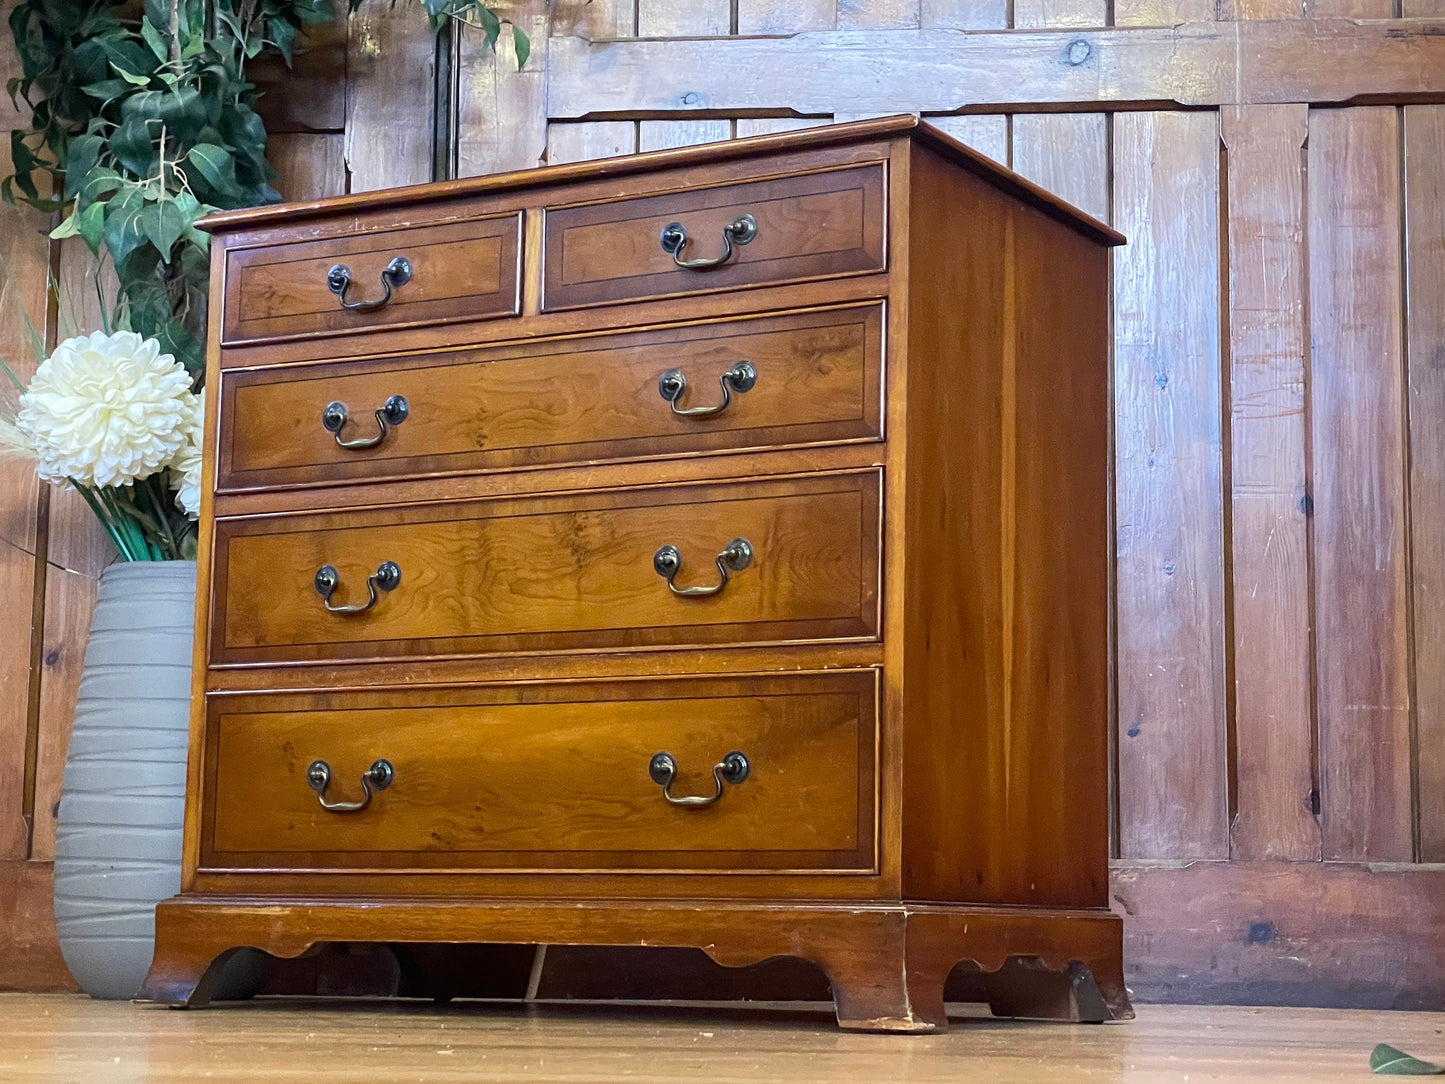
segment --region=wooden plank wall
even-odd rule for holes
[[[282,192],[300,198],[738,137],[884,113],[913,111],[1115,225],[1131,238],[1114,259],[1117,907],[1126,917],[1130,983],[1141,998],[1445,1007],[1445,957],[1429,934],[1445,864],[1445,123],[1445,0],[1253,0],[509,0],[505,12],[533,37],[532,60],[519,75],[508,43],[493,56],[467,31],[436,44],[416,12],[371,0],[357,17],[328,31],[267,104]],[[0,474],[6,558],[0,584],[31,582],[36,496],[15,474]],[[18,773],[10,742],[0,757],[0,859],[23,854],[9,796]],[[22,681],[25,631],[6,614],[0,682]],[[21,733],[11,697],[0,698],[0,738]],[[54,760],[64,726],[51,717],[46,756]]]

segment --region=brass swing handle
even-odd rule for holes
[[[330,612],[340,614],[354,614],[364,612],[372,608],[379,598],[378,590],[390,592],[400,584],[401,571],[398,565],[391,561],[385,561],[378,567],[377,572],[367,578],[368,600],[364,603],[337,606],[331,603],[331,598],[340,583],[340,575],[334,566],[324,565],[317,572],[313,581],[315,589],[322,597],[325,608]]]
[[[323,411],[322,422],[324,428],[333,434],[337,445],[343,449],[356,450],[371,448],[381,443],[386,437],[390,428],[400,425],[409,416],[409,403],[402,395],[392,395],[374,413],[379,433],[373,437],[365,437],[343,440],[342,431],[349,419],[349,410],[345,403],[338,401],[330,402]]]
[[[310,764],[307,771],[307,785],[317,794],[320,805],[328,811],[345,813],[358,811],[365,808],[370,802],[374,792],[387,789],[394,780],[395,772],[391,763],[384,759],[377,759],[360,778],[364,797],[359,802],[328,801],[325,792],[332,777],[331,768],[326,761],[317,759]]]
[[[721,759],[712,769],[716,787],[714,794],[707,796],[673,796],[670,792],[670,786],[676,777],[677,767],[675,759],[666,752],[656,753],[649,762],[649,775],[652,781],[663,788],[663,796],[670,804],[694,808],[712,805],[721,798],[725,784],[737,785],[747,780],[750,770],[750,763],[742,752],[732,751]]]
[[[346,301],[346,293],[352,281],[352,271],[344,264],[335,264],[328,271],[326,281],[328,288],[339,297],[341,308],[350,311],[364,313],[378,310],[391,300],[393,290],[409,282],[412,275],[412,266],[407,258],[398,255],[390,261],[379,276],[385,292],[381,298],[373,301]]]
[[[698,271],[710,270],[726,264],[735,254],[735,245],[747,245],[758,235],[758,225],[752,214],[743,214],[722,229],[724,251],[720,257],[683,260],[680,255],[690,239],[684,224],[675,221],[664,228],[660,236],[660,243],[663,250],[672,256],[674,263],[680,268]]]
[[[677,404],[686,392],[687,378],[681,369],[670,369],[661,375],[658,382],[659,395],[669,403],[673,414],[682,417],[700,417],[720,414],[730,405],[733,392],[745,393],[755,386],[758,374],[754,366],[748,361],[739,361],[720,376],[720,382],[723,395],[721,403],[711,406],[699,406],[680,409]]]
[[[751,565],[754,555],[753,548],[748,540],[740,537],[733,540],[715,557],[721,579],[715,586],[677,587],[675,579],[682,566],[682,558],[679,550],[671,544],[662,546],[654,556],[654,568],[657,574],[665,578],[670,591],[679,597],[705,597],[717,595],[727,586],[730,572],[740,572]]]

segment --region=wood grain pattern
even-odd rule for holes
[[[1220,397],[1218,163],[1218,119],[1207,113],[1141,113],[1114,116],[1114,221],[1131,242],[1115,256],[1115,385],[1118,673],[1118,797],[1123,857],[1226,856],[1228,818]]]
[[[547,161],[549,165],[572,163],[631,154],[637,151],[637,123],[630,121],[553,123],[548,125]]]
[[[1005,111],[1008,106],[1130,104],[1154,107],[1162,101],[1188,106],[1349,100],[1358,96],[1445,94],[1445,48],[1435,19],[1365,22],[1338,19],[1211,21],[1158,25],[1150,14],[1147,25],[1100,29],[1064,28],[967,35],[948,28],[806,32],[792,36],[626,41],[594,46],[576,38],[556,40],[547,109],[554,120],[616,114],[622,102],[630,114],[671,114],[683,108],[728,112],[787,109],[802,114],[882,115],[906,111],[953,113],[969,107]],[[766,80],[738,79],[737,71],[767,72]]]
[[[1404,110],[1405,213],[1407,253],[1408,371],[1413,619],[1413,644],[1418,753],[1417,780],[1419,859],[1431,862],[1445,861],[1445,671],[1435,663],[1445,651],[1445,514],[1445,292],[1440,285],[1445,282],[1445,107],[1412,105]]]
[[[1101,220],[1110,219],[1109,188],[1108,116],[1100,113],[1086,114],[1026,114],[1012,117],[1012,166],[1019,173]]]
[[[572,35],[592,40],[607,40],[634,36],[636,24],[636,0],[557,0],[553,5],[551,33],[558,36]]]
[[[1005,166],[1010,164],[1010,117],[1003,115],[963,115],[930,117],[927,121],[943,132]]]
[[[875,305],[446,355],[308,367],[289,373],[255,370],[224,375],[223,422],[218,465],[218,490],[372,480],[490,468],[511,468],[571,461],[584,462],[882,438],[882,307]],[[320,421],[332,400],[350,405],[340,438],[366,439],[381,431],[373,415],[393,395],[405,396],[410,413],[372,449],[345,449]],[[722,376],[743,360],[755,367],[756,385],[730,394],[726,409],[707,416],[679,417],[658,389],[663,373],[680,370],[687,381],[678,409],[718,406],[723,402]]]
[[[1009,4],[1004,0],[920,0],[920,26],[925,27],[945,27],[963,29],[1003,29],[1008,27],[1010,18]]]
[[[698,120],[694,121],[642,121],[638,123],[638,151],[654,151],[726,141],[733,137],[733,124],[727,120]]]
[[[485,47],[483,33],[467,27],[461,31],[457,64],[456,140],[451,149],[455,155],[453,176],[467,177],[537,166],[547,158],[548,122],[545,100],[545,80],[548,68],[549,16],[546,0],[519,0],[506,7],[505,16],[528,36],[532,47],[527,63],[519,71],[512,33],[502,32],[494,50]]]
[[[435,39],[426,21],[405,5],[393,5],[387,0],[368,0],[346,20],[348,28],[346,79],[346,160],[350,175],[350,191],[361,192],[432,180],[434,172]]]
[[[992,189],[922,150],[911,161],[911,220],[935,225],[911,232],[907,511],[902,536],[908,541],[904,692],[920,709],[904,739],[904,892],[928,898],[1103,906],[1107,888],[1107,433],[1107,252],[1043,216],[1003,200]],[[955,239],[966,234],[979,251],[1000,252],[1002,265],[956,258]],[[1039,532],[1031,526],[1066,514],[1067,528]],[[1066,613],[1044,603],[1066,590],[1071,600]],[[1073,767],[1062,776],[1046,762],[1060,754]],[[1069,836],[1068,852],[1051,851],[1046,841]],[[954,441],[954,455],[937,455],[944,441]],[[1074,815],[1081,807],[1097,812],[1085,822]]]
[[[1125,918],[1126,979],[1141,998],[1158,1002],[1328,1006],[1332,1008],[1437,1009],[1445,1002],[1445,947],[1437,933],[1445,919],[1445,872],[1439,865],[1367,865],[1327,862],[1210,862],[1116,865],[1113,877],[1114,906]]]
[[[690,36],[700,37],[726,35],[730,32],[731,8],[729,0],[690,0],[682,4],[669,0],[636,0],[637,35],[644,38],[664,38]]]
[[[59,991],[71,992],[77,988],[65,965],[56,936],[53,908],[53,867],[49,862],[4,860],[0,864],[0,950],[0,990]]]
[[[737,33],[741,35],[788,34],[810,30],[833,29],[836,24],[836,0],[736,0],[737,14]]]
[[[1397,112],[1390,108],[1312,111],[1309,122],[1311,226],[1309,240],[1311,313],[1337,315],[1312,327],[1311,371],[1317,694],[1324,857],[1407,862],[1412,856],[1406,566],[1404,403],[1402,345],[1401,191]]]
[[[39,615],[32,614],[41,523],[39,485],[31,462],[7,459],[0,462],[0,598],[5,599],[5,617],[0,622],[0,861],[26,858],[29,846],[29,825],[25,818],[25,780],[33,766],[28,763],[31,726],[32,638],[36,635]],[[0,219],[0,356],[18,379],[28,381],[40,359],[46,327],[46,284],[49,272],[46,220],[38,213],[6,208]],[[4,373],[0,371],[0,415],[16,405],[16,395]],[[19,68],[12,55],[6,55],[0,75],[8,77],[10,67]],[[0,167],[8,168],[8,147],[0,152]],[[0,102],[0,112],[10,114],[9,102]],[[27,320],[40,340],[37,344],[27,327]]]
[[[870,29],[918,27],[920,18],[920,0],[836,0],[836,25],[841,29]]]
[[[1308,476],[1308,421],[1306,412],[1305,235],[1303,148],[1307,135],[1307,109],[1303,105],[1232,107],[1222,112],[1222,137],[1227,147],[1230,364],[1229,383],[1230,503],[1233,604],[1235,809],[1231,827],[1231,853],[1235,858],[1312,860],[1320,857],[1320,827],[1312,809],[1318,799],[1314,742]]]
[[[266,247],[236,249],[229,253],[223,340],[229,343],[371,330],[381,327],[516,315],[520,305],[521,217],[520,213],[477,218],[450,224]],[[410,281],[397,286],[383,306],[369,311],[347,311],[342,303],[376,302],[384,298],[382,273],[396,256],[403,256],[411,265]],[[352,276],[344,298],[331,291],[327,282],[331,266],[343,264]]]
[[[842,476],[570,496],[526,501],[394,509],[287,519],[227,521],[219,524],[212,662],[259,662],[512,651],[872,637],[877,633],[879,483],[875,472]],[[708,598],[675,598],[653,566],[653,555],[667,543],[683,555],[678,586],[717,584],[715,556],[739,536],[754,545],[753,564],[733,574],[724,590]],[[320,567],[332,564],[341,575],[334,605],[366,601],[365,577],[388,559],[402,567],[401,585],[364,614],[328,614],[311,582]]]
[[[345,142],[343,133],[275,133],[268,138],[267,158],[279,173],[274,185],[285,200],[310,200],[342,195],[347,191],[348,179],[345,158]]]
[[[544,228],[544,310],[702,292],[883,270],[886,265],[883,224],[884,172],[879,164],[599,204],[549,208]],[[658,243],[664,227],[679,221],[689,233],[682,259],[716,258],[722,250],[723,228],[746,212],[757,222],[757,234],[748,244],[734,246],[734,257],[724,265],[703,273],[676,266],[673,256]]]
[[[859,672],[703,681],[693,680],[314,696],[230,698],[212,707],[208,777],[210,834],[202,853],[202,868],[441,867],[450,868],[787,870],[874,868],[875,675]],[[710,795],[717,789],[712,767],[734,749],[747,756],[750,772],[709,807],[671,806],[647,770],[654,753],[667,751],[678,765],[673,795]],[[329,800],[357,800],[357,779],[379,755],[395,766],[395,780],[356,814],[324,811],[305,779],[309,764],[322,757],[333,769]]]

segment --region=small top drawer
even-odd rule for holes
[[[516,213],[437,225],[227,251],[222,341],[228,344],[517,315],[520,304],[521,213]]]
[[[637,198],[547,209],[544,228],[544,310],[553,310],[883,271],[885,267],[885,166],[879,163],[708,187]]]

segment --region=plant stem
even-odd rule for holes
[[[122,558],[129,562],[137,559],[131,552],[122,538],[118,529],[104,510],[91,489],[72,478],[69,483],[82,497],[90,507],[112,541]]]

